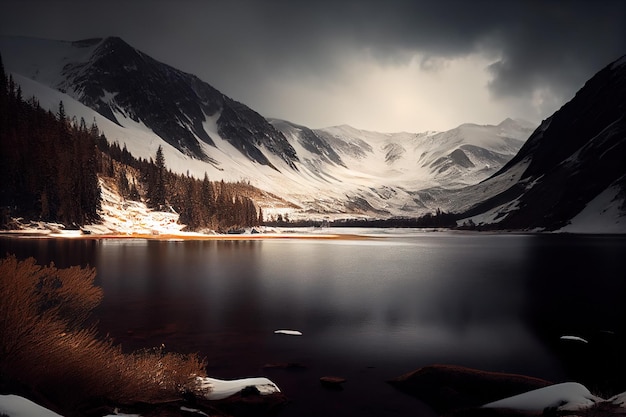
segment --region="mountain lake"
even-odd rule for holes
[[[95,312],[99,330],[129,351],[164,345],[167,351],[197,352],[208,361],[207,375],[224,379],[264,376],[275,382],[290,400],[279,416],[343,415],[348,416],[435,415],[425,404],[394,389],[385,381],[423,366],[446,363],[494,371],[521,373],[558,382],[573,380],[586,384],[591,390],[602,390],[620,380],[626,367],[623,351],[626,328],[626,236],[550,234],[489,234],[391,229],[360,230],[368,239],[334,239],[185,240],[0,238],[0,251],[23,258],[33,256],[41,265],[53,262],[60,268],[74,265],[93,266],[97,269],[96,283],[104,288],[104,300]],[[327,390],[318,379],[328,375],[347,378],[342,390]],[[582,343],[561,336],[574,336],[586,339],[585,349],[571,346]],[[275,330],[297,330],[303,335],[277,334]],[[326,233],[355,233],[351,229],[330,229]],[[626,385],[612,388],[625,391]]]

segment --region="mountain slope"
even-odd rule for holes
[[[582,212],[590,206],[596,207],[598,217],[610,209],[618,209],[610,229],[626,231],[626,101],[626,57],[622,57],[600,71],[582,87],[571,101],[542,123],[525,144],[516,156],[491,178],[456,195],[459,204],[469,201],[467,195],[489,195],[486,199],[465,212],[465,216],[486,224],[497,224],[497,228],[558,230],[565,227]],[[605,202],[598,206],[600,200]]]

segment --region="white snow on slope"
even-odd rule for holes
[[[566,382],[545,387],[500,400],[483,405],[484,408],[505,408],[518,410],[535,411],[541,411],[547,408],[558,408],[562,410],[574,410],[591,406],[598,402],[603,400],[590,393],[588,389],[579,383],[571,382]]]
[[[364,199],[376,210],[397,216],[416,216],[439,208],[449,210],[450,200],[438,200],[434,197],[417,197],[415,192],[435,187],[458,188],[468,184],[474,184],[492,174],[507,155],[511,157],[532,129],[523,122],[505,121],[497,126],[483,126],[466,124],[446,132],[401,133],[383,133],[359,130],[345,125],[314,130],[315,134],[325,139],[339,156],[346,167],[330,162],[324,157],[306,150],[299,142],[300,127],[279,120],[273,120],[274,125],[281,129],[298,153],[303,167],[300,171],[310,175],[310,180],[320,182],[323,188],[317,193],[301,199],[306,207],[325,208],[319,201],[333,199],[358,201]],[[460,152],[472,163],[473,167],[460,167],[450,155],[455,151]],[[340,212],[346,208],[334,208]],[[497,152],[498,156],[488,152]]]
[[[570,224],[560,229],[561,232],[578,233],[626,233],[626,214],[619,208],[624,202],[623,197],[619,198],[620,188],[617,186],[611,186],[588,203],[586,207],[577,215],[571,220]]]
[[[148,208],[145,203],[124,199],[101,180],[99,180],[102,198],[102,209],[100,213],[102,220],[102,224],[88,225],[82,228],[96,234],[106,234],[110,233],[119,234],[133,234],[156,235],[169,234],[171,235],[182,234],[181,231],[185,226],[178,223],[179,215],[173,211],[167,212],[154,211]]]
[[[497,126],[484,126],[472,124],[464,124],[454,129],[445,132],[403,133],[382,133],[359,130],[346,125],[320,129],[318,131],[340,141],[358,146],[361,142],[371,146],[371,150],[359,155],[350,154],[348,146],[338,146],[337,151],[349,168],[357,173],[365,173],[377,182],[373,186],[392,185],[418,190],[439,185],[448,185],[452,177],[459,184],[473,184],[485,178],[494,170],[485,166],[494,162],[487,160],[484,156],[476,155],[461,147],[470,145],[507,155],[513,156],[521,144],[530,134],[532,127],[522,121],[516,122],[508,119]],[[435,164],[438,159],[447,157],[458,148],[462,150],[476,167],[462,171],[456,171],[454,167],[448,170],[440,172]],[[389,149],[399,150],[392,161],[387,159]],[[464,172],[459,177],[458,172]]]
[[[527,158],[514,165],[508,170],[500,175],[491,178],[472,187],[461,189],[452,195],[446,195],[453,200],[448,203],[453,211],[462,212],[467,210],[479,201],[484,201],[505,191],[515,184],[519,182],[530,162]],[[500,207],[497,207],[490,211],[472,218],[476,224],[493,221],[499,209],[505,207],[509,211],[515,208],[515,202],[509,202]],[[461,223],[466,220],[464,218]]]

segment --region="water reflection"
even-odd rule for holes
[[[535,335],[546,343],[559,357],[568,369],[572,378],[586,383],[590,389],[600,392],[609,393],[613,390],[625,391],[626,387],[623,376],[626,371],[626,362],[622,356],[626,346],[626,312],[623,301],[626,297],[626,260],[625,256],[626,238],[618,236],[579,236],[574,239],[568,236],[554,235],[536,239],[530,247],[529,273],[526,281],[528,292],[534,295],[534,303],[527,305],[527,320]],[[559,339],[563,335],[577,335],[589,340],[588,344],[567,343]]]
[[[170,350],[198,351],[207,356],[212,374],[218,377],[234,377],[252,374],[267,362],[304,362],[313,368],[355,376],[365,368],[380,381],[426,364],[445,362],[502,371],[528,373],[550,379],[567,378],[571,363],[565,361],[558,339],[561,334],[606,329],[623,335],[626,315],[620,301],[626,294],[624,238],[560,236],[478,235],[429,233],[405,235],[365,241],[278,240],[254,241],[89,241],[0,239],[0,250],[34,257],[44,264],[53,260],[58,265],[89,264],[97,267],[99,284],[103,286],[105,298],[97,312],[102,330],[130,349],[165,344]],[[278,328],[298,329],[305,334],[300,338],[278,337],[272,332]]]

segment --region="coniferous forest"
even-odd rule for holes
[[[5,71],[0,59],[0,228],[10,227],[12,217],[35,221],[57,222],[71,228],[100,221],[101,197],[99,181],[107,181],[115,186],[123,198],[145,202],[152,209],[179,212],[179,223],[187,225],[189,230],[211,229],[221,231],[258,225],[262,222],[262,213],[246,195],[251,187],[247,184],[210,181],[206,175],[201,179],[174,173],[166,168],[166,163],[161,146],[151,160],[137,159],[116,142],[112,143],[100,132],[95,122],[87,126],[86,121],[69,118],[60,102],[58,114],[43,109],[34,97],[25,99],[20,88]]]

